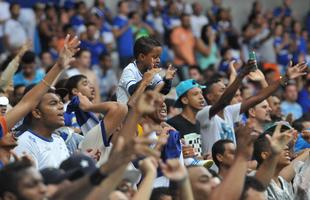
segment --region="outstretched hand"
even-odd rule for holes
[[[64,42],[64,46],[60,52],[59,55],[58,63],[60,67],[64,69],[68,67],[70,63],[74,61],[75,59],[73,56],[80,50],[78,47],[80,44],[80,42],[77,36],[76,36],[72,38],[71,37],[70,35],[67,35]]]
[[[277,154],[281,153],[281,151],[285,149],[285,148],[288,144],[293,138],[293,129],[289,130],[286,131],[281,133],[281,130],[280,132],[282,125],[280,124],[278,124],[272,136],[271,136],[267,134],[266,137],[268,140],[270,144],[272,152],[275,154]]]
[[[166,73],[165,77],[167,80],[171,80],[175,77],[177,69],[178,68],[173,67],[172,64],[169,64],[167,71],[166,69]]]
[[[246,66],[242,67],[239,75],[243,77],[244,77],[250,73],[250,72],[254,72],[256,69],[256,64],[257,66],[256,61],[257,60],[250,60],[244,65]]]
[[[306,70],[307,68],[307,63],[305,62],[301,62],[293,66],[293,64],[291,60],[290,63],[287,69],[287,73],[286,73],[288,78],[290,79],[294,79],[296,78],[307,74]]]
[[[153,68],[147,71],[143,74],[143,77],[142,81],[143,81],[148,85],[150,84],[156,74],[157,74],[162,70],[159,68]]]
[[[253,72],[250,72],[248,76],[249,79],[253,81],[261,82],[265,80],[265,77],[261,70],[258,69]]]
[[[158,92],[152,91],[148,91],[144,93],[138,98],[136,105],[137,112],[141,113],[142,114],[146,114],[154,112],[157,105],[161,103],[162,102],[162,98],[160,94]]]
[[[252,156],[254,148],[254,142],[257,138],[258,137],[258,133],[254,131],[251,125],[251,124],[248,123],[247,125],[240,125],[236,131],[237,139],[237,155],[242,156],[247,159],[250,159]]]

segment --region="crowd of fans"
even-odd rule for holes
[[[235,28],[230,11],[220,0],[212,0],[212,6],[204,10],[199,1],[190,2],[179,0],[122,0],[117,2],[117,8],[112,8],[103,0],[96,0],[90,8],[84,1],[0,1],[0,199],[59,199],[156,200],[177,199],[182,200],[229,199],[310,200],[310,114],[310,80],[308,63],[310,59],[310,12],[301,18],[295,18],[296,10],[291,9],[292,0],[284,0],[278,7],[270,8],[255,0],[242,30]]]

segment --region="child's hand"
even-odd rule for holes
[[[172,80],[175,76],[177,69],[170,64],[168,67],[168,69],[167,69],[165,78],[168,80]]]
[[[159,68],[153,68],[148,71],[144,73],[143,77],[143,81],[148,85],[150,84],[156,74],[160,72],[162,70]]]

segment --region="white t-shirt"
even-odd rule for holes
[[[200,122],[202,142],[202,149],[203,153],[206,153],[211,152],[213,144],[219,140],[224,139],[229,139],[233,141],[236,145],[236,140],[234,130],[234,123],[240,121],[240,113],[241,103],[237,103],[239,104],[230,105],[225,107],[224,110],[224,119],[223,119],[217,115],[216,115],[210,119],[209,118],[209,113],[211,106],[207,106],[204,108],[199,112],[198,113],[196,117],[199,122]]]
[[[11,47],[15,47],[16,48],[20,47],[26,42],[27,38],[26,32],[21,24],[17,21],[13,19],[8,19],[4,25],[4,35],[8,36],[8,42]]]
[[[24,152],[30,156],[34,160],[35,164],[38,169],[42,169],[48,167],[53,167],[58,168],[63,161],[69,157],[69,152],[64,141],[60,136],[56,134],[52,134],[52,139],[45,138],[31,131],[27,131],[18,137],[18,146],[14,150],[18,156],[22,156]]]
[[[142,80],[143,76],[143,75],[139,70],[137,67],[136,62],[131,62],[133,63],[128,64],[125,69],[124,69],[120,79],[116,94],[117,94],[117,101],[122,103],[126,104],[130,96],[129,92],[128,91],[130,86],[131,86]],[[150,86],[154,87],[164,81],[162,79],[161,76],[158,74],[156,74],[153,79],[150,85]]]
[[[191,19],[192,30],[195,36],[199,38],[201,37],[201,31],[203,26],[209,23],[208,18],[206,16],[202,15],[196,16],[197,15],[193,15],[192,14]]]

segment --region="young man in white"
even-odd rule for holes
[[[18,139],[18,146],[13,150],[19,155],[23,155],[24,152],[29,155],[34,162],[36,167],[39,169],[42,169],[48,167],[59,167],[62,161],[69,157],[69,152],[63,139],[59,136],[53,133],[57,128],[64,126],[63,108],[63,104],[60,98],[55,94],[51,92],[44,95],[40,103],[24,120],[24,124],[29,125],[29,129],[20,135]]]

